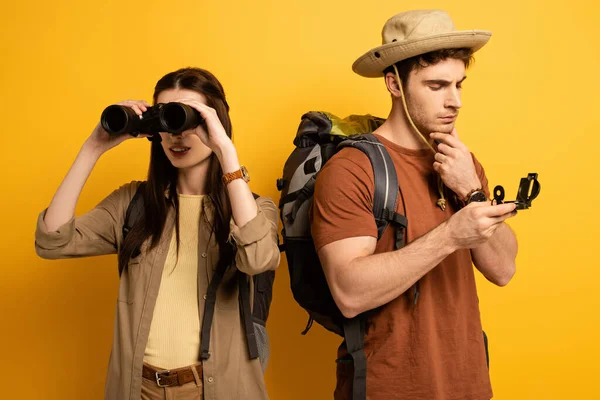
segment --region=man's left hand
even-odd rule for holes
[[[429,136],[438,143],[433,168],[441,177],[444,184],[458,195],[460,199],[463,199],[473,190],[481,188],[481,183],[477,175],[470,150],[460,141],[455,127],[450,134],[435,132]]]

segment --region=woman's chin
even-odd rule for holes
[[[210,160],[210,156],[199,159],[191,157],[175,158],[170,158],[170,161],[173,166],[178,169],[188,169],[196,167],[205,164]]]

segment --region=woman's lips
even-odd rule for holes
[[[186,155],[189,152],[190,148],[191,147],[181,146],[173,146],[169,148],[169,149],[171,153],[174,157],[182,157]]]

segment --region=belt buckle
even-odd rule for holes
[[[160,383],[161,379],[161,374],[169,374],[170,372],[170,370],[165,370],[167,371],[162,371],[158,372],[158,370],[155,374],[156,382],[158,386],[162,388],[170,386],[168,385],[163,385]]]

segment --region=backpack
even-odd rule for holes
[[[250,277],[254,280],[254,302],[252,312],[250,304],[249,276],[240,272],[238,275],[240,312],[246,336],[249,354],[251,359],[259,358],[263,372],[264,373],[268,364],[270,347],[266,327],[272,296],[272,289],[276,271],[267,271]],[[209,283],[206,296],[203,318],[201,325],[201,360],[209,359],[210,332],[215,308],[217,291],[228,266],[218,263],[213,277]],[[142,182],[137,189],[135,194],[128,206],[122,231],[124,239],[136,222],[144,219],[144,201],[143,192],[146,186],[146,182]],[[133,253],[134,258],[139,252],[139,248]],[[255,199],[260,196],[253,193]],[[120,276],[122,271],[118,270]]]
[[[404,244],[404,233],[407,226],[407,219],[396,211],[399,186],[394,165],[385,147],[371,132],[383,123],[384,119],[366,115],[354,115],[341,119],[329,113],[312,111],[303,115],[294,142],[295,147],[285,164],[282,178],[276,182],[281,194],[279,206],[283,228],[282,232],[283,242],[281,248],[286,254],[290,276],[291,289],[296,302],[309,313],[309,319],[303,335],[307,333],[314,321],[344,338],[348,352],[354,364],[353,400],[366,399],[366,361],[364,350],[365,322],[372,311],[363,313],[351,319],[345,318],[335,303],[328,286],[312,239],[309,215],[312,203],[316,178],[323,165],[343,147],[354,147],[366,154],[372,164],[374,175],[374,200],[373,211],[379,239],[390,223],[394,226],[396,235],[395,248],[399,250]]]

